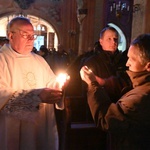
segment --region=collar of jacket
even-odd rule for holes
[[[132,82],[133,86],[134,89],[136,86],[139,86],[145,83],[150,82],[150,72],[146,71],[140,72],[134,72],[127,70],[129,71],[126,71],[130,78]]]
[[[113,54],[112,51],[108,50],[105,50],[101,49],[100,52],[102,52],[108,55],[113,56],[114,56],[121,52],[120,50],[119,52],[118,48]]]

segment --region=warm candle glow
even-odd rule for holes
[[[69,77],[66,73],[60,73],[57,77],[57,81],[59,84],[59,88],[61,89],[65,83],[66,81],[70,79],[70,75]]]
[[[92,72],[91,68],[90,70],[87,66],[85,66],[86,70],[87,68],[89,72]]]

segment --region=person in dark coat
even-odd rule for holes
[[[109,134],[109,139],[108,150],[149,150],[150,148],[150,106],[150,53],[150,34],[143,34],[134,39],[129,48],[128,55],[127,53],[128,59],[126,65],[129,68],[127,72],[132,82],[132,89],[123,95],[116,103],[112,102],[112,98],[108,94],[105,89],[105,87],[101,86],[96,80],[94,73],[85,66],[80,70],[81,77],[88,85],[88,104],[90,108],[92,115],[97,127],[98,127],[105,131]]]
[[[112,102],[116,102],[118,98],[120,98],[123,93],[129,88],[130,88],[130,80],[125,71],[126,69],[126,62],[127,58],[126,53],[118,49],[119,36],[117,31],[114,27],[107,26],[100,32],[100,36],[99,41],[96,42],[94,46],[94,51],[95,55],[91,55],[93,56],[87,58],[82,65],[83,66],[87,66],[87,68],[91,70],[96,76],[97,82],[101,85],[105,87],[107,93],[111,98]],[[105,145],[104,148],[99,147],[99,149],[103,149],[107,146],[107,142],[109,139],[109,135],[108,135],[104,132],[100,130],[96,131],[99,132],[99,137],[101,137],[100,141],[101,145]],[[82,83],[83,90],[82,90],[87,100],[86,94],[87,92],[87,85],[84,83]],[[90,108],[89,110],[88,109],[90,115]]]
[[[126,69],[126,63],[127,57],[125,52],[118,50],[118,32],[113,27],[107,26],[109,27],[106,27],[101,31],[99,41],[99,45],[97,41],[97,43],[94,50],[98,52],[98,54],[91,57],[84,62],[83,67],[84,65],[86,66],[90,69],[91,69],[93,73],[97,76],[97,81],[106,88],[109,95],[115,102],[121,95],[121,93],[125,87],[130,85],[130,81],[125,71]],[[112,92],[112,86],[116,86],[115,87]]]

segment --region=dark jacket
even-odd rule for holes
[[[117,102],[118,103],[112,103],[104,88],[99,86],[98,83],[95,82],[90,85],[89,84],[88,97],[88,103],[94,120],[97,126],[106,131],[110,135],[109,146],[109,150],[150,150],[150,134],[149,136],[150,130],[150,72],[133,73],[133,72],[128,71],[128,73],[133,84],[133,89],[128,92],[121,97]]]
[[[126,69],[125,64],[127,62],[122,62],[122,52],[121,52],[117,50],[114,54],[110,53],[112,52],[106,51],[101,50],[98,55],[96,55],[85,61],[84,65],[86,65],[92,70],[95,75],[100,75],[102,79],[103,78],[107,78],[111,76],[112,75],[116,75],[118,70],[124,69],[124,70]]]
[[[100,50],[98,55],[92,57],[84,62],[84,65],[88,66],[93,72],[93,73],[99,77],[104,78],[106,79],[106,83],[105,87],[108,94],[112,99],[115,102],[121,96],[121,92],[123,89],[125,87],[131,84],[128,76],[126,73],[126,66],[127,56],[122,52],[118,50],[113,54],[111,52],[107,51]],[[112,89],[113,86],[113,91]]]

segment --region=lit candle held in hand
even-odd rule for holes
[[[57,81],[59,84],[59,88],[62,89],[62,88],[65,84],[67,81],[68,80],[70,79],[70,75],[69,77],[66,73],[60,73],[57,77]]]

